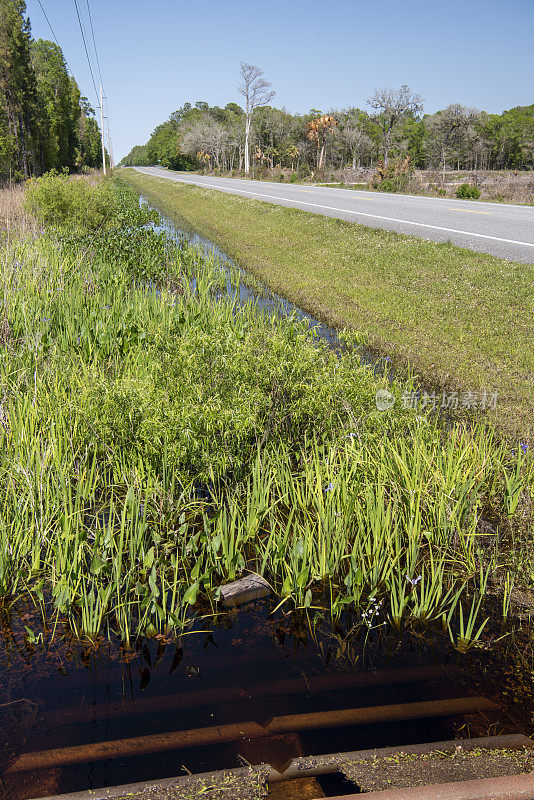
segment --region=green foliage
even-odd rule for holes
[[[78,142],[76,154],[76,168],[83,171],[86,168],[100,168],[102,164],[101,133],[97,122],[94,116],[94,112],[86,98],[80,97],[80,103],[82,111],[78,121]]]
[[[463,650],[480,635],[482,573],[495,566],[494,547],[481,523],[482,515],[504,516],[509,531],[527,507],[534,475],[525,453],[514,459],[485,429],[442,431],[431,419],[397,404],[389,413],[376,411],[375,394],[385,383],[348,347],[339,354],[312,340],[303,323],[262,314],[254,304],[239,307],[221,294],[229,278],[221,267],[195,249],[177,245],[147,224],[158,220],[121,185],[90,186],[75,198],[75,228],[62,192],[73,182],[55,174],[31,185],[53,196],[54,220],[66,223],[33,240],[19,242],[1,259],[2,343],[0,355],[0,597],[8,599],[24,589],[42,604],[45,600],[79,632],[94,637],[106,624],[127,640],[133,633],[184,630],[197,602],[209,603],[217,586],[250,568],[264,573],[287,606],[329,609],[335,618],[351,605],[365,629],[386,623],[395,627],[439,624]],[[77,203],[95,204],[102,190],[114,208],[108,229],[83,227]],[[390,388],[398,399],[407,386],[394,382]]]
[[[501,115],[491,115],[465,108],[459,104],[451,104],[447,108],[426,116],[412,110],[399,117],[388,135],[388,158],[402,159],[408,156],[416,168],[445,169],[448,165],[466,169],[487,168],[512,169],[533,167],[534,106],[519,107],[505,112]],[[158,164],[175,169],[206,169],[206,162],[196,157],[200,151],[208,152],[212,157],[211,164],[229,172],[242,167],[244,121],[243,110],[232,102],[222,108],[198,101],[194,106],[187,103],[156,128],[146,144],[134,147],[122,162],[124,166]],[[279,166],[307,175],[317,167],[317,149],[306,136],[307,122],[323,113],[315,108],[303,116],[268,106],[262,106],[255,109],[252,121],[253,147],[263,154],[262,163],[266,173]],[[325,155],[324,167],[329,169],[370,168],[385,156],[384,114],[371,114],[359,108],[348,108],[331,112],[338,123],[329,135]],[[384,179],[386,191],[404,191],[397,180]],[[194,146],[188,146],[188,136],[196,125],[203,130],[203,135],[196,136]]]
[[[135,146],[127,156],[120,163],[125,166],[159,164],[170,169],[183,170],[189,170],[198,166],[195,158],[181,151],[181,143],[182,133],[193,123],[204,118],[207,112],[212,120],[234,129],[239,126],[243,113],[242,109],[234,103],[229,103],[223,108],[216,107],[209,108],[208,104],[199,100],[194,107],[189,103],[185,103],[182,107],[171,114],[168,120],[157,127],[145,145]]]
[[[53,168],[59,169],[64,166],[71,170],[75,169],[78,144],[77,132],[79,119],[82,113],[80,105],[80,94],[76,83],[69,78],[65,61],[61,49],[53,42],[39,40],[31,42],[31,55],[32,65],[37,78],[37,87],[45,117],[44,124],[46,131],[44,146],[46,154],[45,163]]]
[[[134,147],[126,157],[121,160],[121,165],[126,166],[149,166],[151,163],[148,154],[148,144],[140,145]]]
[[[28,211],[47,224],[59,225],[64,224],[78,225],[97,230],[110,223],[116,210],[115,203],[109,185],[104,182],[93,187],[85,181],[71,178],[65,173],[52,171],[43,176],[29,180],[25,196],[25,204]]]
[[[480,190],[475,186],[464,183],[456,189],[456,197],[462,199],[478,199],[480,196]]]
[[[43,119],[42,108],[37,88],[37,81],[30,59],[31,39],[29,24],[24,17],[25,3],[20,0],[0,0],[0,179],[16,179],[24,178],[38,170]]]
[[[406,191],[409,182],[404,178],[398,175],[397,177],[387,178],[381,181],[374,183],[373,187],[379,191],[390,193],[393,193]]]
[[[534,141],[534,105],[514,108],[506,111],[502,115],[490,114],[482,114],[477,126],[480,133],[490,145],[489,164],[497,169],[510,168],[533,168],[532,142]]]
[[[102,164],[98,127],[91,108],[85,98],[81,97],[76,81],[69,76],[62,51],[57,44],[44,40],[32,41],[30,23],[25,17],[25,3],[20,0],[0,0],[0,180],[18,180],[56,168],[66,167],[72,171],[86,166],[96,167]]]
[[[387,167],[381,163],[377,169],[372,181],[372,187],[380,191],[393,193],[398,192],[404,192],[408,189],[411,177],[413,171],[410,158],[405,159],[389,160]]]

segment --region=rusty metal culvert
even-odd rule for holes
[[[122,757],[138,756],[142,754],[175,750],[185,748],[262,738],[277,734],[382,723],[403,720],[444,717],[496,710],[499,706],[483,696],[469,696],[452,699],[366,707],[297,714],[274,717],[264,725],[250,721],[142,736],[26,753],[19,756],[6,770],[7,774],[94,761],[100,761]]]

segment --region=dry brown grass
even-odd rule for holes
[[[26,211],[23,206],[24,188],[24,184],[14,184],[0,190],[0,245],[4,244],[8,245],[16,239],[29,235],[33,235],[39,228],[37,221],[30,215]]]
[[[534,173],[530,171],[498,170],[447,171],[445,175],[445,185],[442,184],[442,172],[432,170],[417,170],[414,176],[415,189],[418,185],[423,192],[436,193],[440,189],[445,189],[446,197],[455,197],[456,190],[463,183],[476,186],[480,191],[480,200],[518,204],[534,204]]]
[[[405,193],[455,198],[455,192],[462,183],[476,186],[480,191],[480,201],[486,201],[534,205],[534,171],[496,170],[447,170],[444,184],[441,170],[415,170],[409,187]],[[354,170],[347,168],[323,175],[325,182],[339,183],[360,189],[364,188],[361,183],[371,183],[375,170],[366,168]]]
[[[91,169],[86,169],[81,173],[76,173],[69,176],[71,180],[80,180],[85,182],[92,186],[95,186],[102,182],[103,178],[103,174],[101,170]]]

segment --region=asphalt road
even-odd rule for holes
[[[175,172],[155,167],[135,167],[142,173],[281,205],[294,207],[310,212],[344,219],[369,226],[405,233],[436,242],[446,242],[514,261],[534,264],[534,207],[517,205],[425,197],[328,188],[311,185],[287,184],[229,178],[202,176],[184,172]]]

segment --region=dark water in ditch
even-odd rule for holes
[[[290,732],[251,740],[240,728],[232,741],[156,752],[156,746],[145,740],[144,749],[134,756],[117,752],[116,757],[95,761],[95,751],[88,750],[78,762],[57,763],[57,754],[43,752],[38,768],[20,761],[22,754],[192,729],[191,740],[195,741],[194,729],[224,726],[232,723],[265,725],[271,717],[458,697],[471,693],[464,679],[456,670],[445,641],[440,646],[416,637],[397,640],[374,630],[359,638],[348,636],[347,625],[309,627],[305,622],[274,608],[269,599],[196,624],[178,643],[161,639],[144,640],[128,651],[106,641],[83,645],[59,625],[54,641],[50,644],[51,631],[43,631],[36,610],[21,608],[1,626],[0,665],[0,736],[5,798],[28,798],[200,772],[266,762],[280,770],[291,757],[450,739],[462,733],[463,718],[445,716],[339,727],[300,732],[298,722]],[[368,685],[346,686],[346,681],[376,670],[382,673]],[[25,625],[44,639],[29,645]],[[327,683],[313,683],[324,675]],[[488,732],[473,730],[473,736]]]
[[[0,790],[6,800],[23,800],[70,792],[265,762],[280,770],[290,758],[515,731],[518,727],[503,720],[502,714],[481,716],[436,715],[425,718],[338,727],[335,714],[325,726],[304,731],[297,720],[284,732],[250,738],[248,725],[266,725],[270,718],[365,707],[439,700],[495,692],[495,665],[489,652],[475,659],[453,653],[445,637],[422,631],[399,639],[382,628],[367,630],[365,635],[350,635],[352,621],[346,617],[336,628],[321,622],[315,625],[275,607],[275,601],[265,600],[213,618],[198,620],[179,642],[156,638],[136,643],[130,650],[103,639],[95,643],[82,643],[60,624],[54,629],[44,628],[35,608],[21,604],[0,616],[0,764],[3,774]],[[227,294],[245,304],[253,300],[259,309],[298,317],[307,322],[313,335],[324,338],[335,348],[340,345],[336,332],[267,289],[250,288],[245,279],[236,290],[228,268]],[[166,231],[176,237],[182,236],[224,264],[229,259],[210,242],[192,232],[164,223]],[[317,779],[316,796],[355,792],[355,786],[331,777]],[[237,724],[233,737],[203,745],[196,729],[219,731],[230,724]],[[175,731],[189,731],[187,742],[173,749],[150,737]],[[123,741],[139,736],[138,750],[134,756]],[[98,743],[113,741],[104,759],[98,753]],[[88,746],[83,752],[67,749]]]

